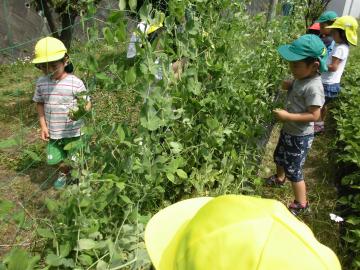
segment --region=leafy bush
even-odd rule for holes
[[[276,89],[286,70],[286,66],[276,52],[276,48],[299,35],[301,14],[292,17],[277,18],[266,27],[263,15],[251,16],[246,13],[243,5],[231,0],[188,1],[169,1],[169,13],[164,22],[166,28],[151,45],[141,33],[141,46],[137,47],[138,55],[134,62],[127,61],[123,52],[127,42],[127,22],[122,11],[115,11],[111,14],[105,27],[88,29],[89,39],[82,50],[77,65],[79,71],[83,73],[89,90],[97,97],[109,97],[109,102],[94,100],[94,114],[85,116],[87,123],[84,136],[85,145],[71,162],[73,166],[72,177],[79,179],[79,185],[67,187],[58,200],[47,200],[48,218],[39,222],[37,233],[48,241],[43,262],[49,267],[85,269],[102,269],[126,267],[138,269],[149,264],[142,238],[144,225],[153,213],[161,207],[186,197],[235,193],[253,193],[256,183],[257,161],[263,150],[259,146],[272,119],[271,110],[279,105],[275,103]],[[140,8],[139,15],[143,21],[159,20],[162,15],[147,5]],[[115,120],[128,118],[115,117],[127,109],[122,104],[133,107],[136,115],[131,122]],[[185,63],[179,80],[170,67],[176,60]],[[155,79],[160,66],[163,80]],[[79,146],[67,145],[68,149]],[[99,103],[106,107],[99,108]]]
[[[336,121],[337,133],[337,147],[336,149],[339,161],[343,164],[347,164],[351,165],[351,170],[342,175],[341,184],[345,194],[339,199],[339,203],[342,209],[346,222],[345,231],[343,237],[347,251],[349,255],[347,259],[351,265],[351,269],[360,269],[360,217],[360,192],[359,194],[360,186],[360,113],[358,109],[358,105],[360,101],[360,72],[357,66],[360,55],[360,49],[353,49],[350,54],[350,58],[344,74],[343,88],[340,99],[333,112]]]

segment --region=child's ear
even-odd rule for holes
[[[320,68],[320,62],[319,61],[315,61],[313,64],[314,70],[318,71]]]

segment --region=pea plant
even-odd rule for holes
[[[47,269],[59,268],[64,269],[142,269],[150,265],[143,243],[144,226],[152,214],[164,206],[187,197],[239,193],[253,194],[258,181],[257,176],[258,159],[262,152],[259,142],[263,140],[272,119],[271,110],[279,106],[275,101],[278,85],[286,73],[286,64],[279,58],[276,49],[279,45],[288,42],[301,32],[301,14],[291,18],[285,17],[278,18],[266,25],[265,16],[261,14],[254,16],[247,15],[245,4],[228,0],[169,0],[168,5],[168,14],[161,13],[148,5],[141,6],[138,13],[140,20],[149,24],[163,20],[164,27],[161,33],[150,43],[145,34],[135,29],[139,39],[136,58],[132,60],[126,59],[126,47],[128,42],[127,21],[124,11],[120,10],[111,13],[104,27],[95,26],[87,30],[88,40],[81,51],[81,59],[77,62],[78,70],[82,74],[92,95],[97,96],[107,95],[111,100],[93,100],[93,113],[83,113],[86,124],[80,149],[75,159],[69,161],[73,167],[72,177],[79,180],[79,185],[68,186],[57,200],[47,199],[46,204],[49,213],[48,218],[39,221],[37,232],[40,237],[48,240],[39,263]],[[113,116],[126,112],[130,106],[137,114],[131,121],[114,121]],[[80,146],[68,144],[67,150]]]
[[[337,136],[334,144],[334,148],[337,152],[338,166],[348,168],[340,170],[344,172],[340,174],[339,185],[341,192],[339,200],[339,204],[341,211],[341,215],[344,216],[346,221],[343,232],[343,245],[347,252],[346,261],[352,269],[360,269],[360,258],[359,254],[360,250],[359,242],[360,238],[360,220],[359,216],[360,212],[359,194],[360,184],[360,142],[359,138],[360,132],[359,126],[360,120],[360,115],[358,110],[356,110],[358,102],[360,102],[359,88],[360,74],[356,64],[359,54],[359,50],[354,50],[346,69],[344,78],[345,86],[341,94],[340,99],[333,112],[336,124]]]

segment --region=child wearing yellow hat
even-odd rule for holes
[[[176,203],[160,211],[151,218],[146,227],[145,234],[145,245],[155,270],[279,270],[341,270],[339,260],[332,250],[318,242],[309,228],[290,213],[283,204],[277,201],[240,195],[225,195],[215,198],[207,197],[193,198]]]
[[[69,143],[80,140],[81,128],[83,124],[83,120],[72,119],[69,114],[72,109],[76,109],[78,104],[77,99],[78,94],[87,91],[82,81],[71,73],[73,68],[68,56],[66,47],[60,40],[51,37],[47,37],[38,41],[35,47],[35,56],[32,63],[45,74],[37,80],[35,93],[33,99],[37,104],[37,108],[41,131],[41,139],[48,142],[47,149],[47,163],[50,165],[59,165],[60,175],[54,183],[54,188],[57,189],[64,187],[69,177],[70,169],[63,161],[70,153],[63,148]],[[86,110],[90,110],[90,103],[87,99]]]
[[[327,29],[331,29],[331,33],[336,44],[335,45],[329,57],[327,62],[328,70],[327,72],[322,73],[322,80],[324,88],[325,96],[325,105],[336,98],[340,92],[340,81],[346,65],[349,54],[350,49],[350,45],[357,46],[357,34],[358,22],[354,17],[350,16],[344,16],[336,19],[332,25],[326,27]],[[326,107],[323,108],[322,115],[324,119],[326,111]]]

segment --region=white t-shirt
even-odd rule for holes
[[[331,84],[340,83],[341,77],[343,73],[347,60],[349,53],[349,46],[345,44],[335,44],[335,45],[330,56],[328,57],[327,64],[328,65],[332,63],[332,57],[335,57],[341,60],[340,62],[337,70],[333,72],[330,71],[322,73],[322,80],[323,84]]]

